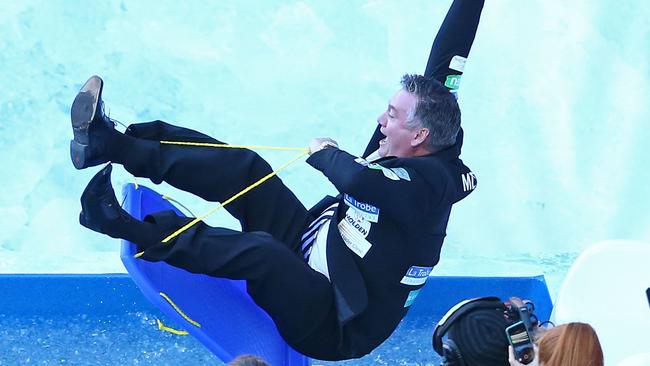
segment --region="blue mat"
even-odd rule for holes
[[[134,258],[137,249],[134,244],[124,241],[121,250],[121,258],[129,274],[148,300],[177,323],[172,326],[183,328],[195,337],[224,362],[228,362],[238,355],[245,354],[253,354],[262,357],[272,365],[299,366],[311,364],[309,359],[295,351],[284,342],[270,317],[254,303],[246,292],[246,285],[244,281],[235,281],[190,273],[162,262],[154,263]],[[141,185],[136,189],[133,184],[124,185],[125,209],[135,217],[141,219],[149,213],[172,209],[182,216],[182,213],[155,191]],[[187,320],[162,296],[161,292],[167,295],[178,308],[191,319],[201,326],[196,326]]]

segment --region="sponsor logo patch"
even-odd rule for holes
[[[380,213],[380,209],[374,206],[367,203],[357,201],[357,200],[347,194],[344,194],[344,202],[349,206],[357,210],[357,214],[364,218],[365,220],[376,223],[378,222],[378,218]]]
[[[410,176],[406,170],[406,169],[399,167],[397,168],[391,168],[392,172],[393,172],[401,179],[408,181],[411,181]]]
[[[407,271],[405,275],[400,282],[402,284],[415,286],[424,284],[427,280],[429,275],[434,267],[411,266]]]
[[[385,177],[390,179],[396,181],[400,180],[399,176],[394,172],[390,169],[386,168],[382,168],[384,169],[381,169]]]
[[[404,307],[408,307],[412,305],[418,295],[421,289],[410,291],[405,302]]]
[[[375,163],[371,163],[367,165],[368,168],[376,170],[381,170],[385,169],[380,165]]]
[[[344,220],[339,223],[339,231],[344,242],[346,246],[357,255],[362,258],[366,255],[372,246],[369,241],[363,238],[355,228]]]
[[[363,166],[368,166],[369,164],[369,162],[361,157],[357,157],[354,161]]]
[[[450,69],[455,70],[463,73],[467,58],[457,55],[455,55],[451,60],[449,66]]]
[[[407,171],[403,168],[387,168],[375,163],[371,163],[367,165],[368,168],[376,170],[381,170],[385,177],[396,181],[401,179],[405,180],[410,181],[410,177]]]
[[[342,238],[346,245],[356,254],[362,258],[365,256],[372,246],[372,244],[365,239],[369,234],[371,223],[367,221],[359,214],[357,210],[353,208],[349,208],[344,219],[337,225]]]
[[[351,208],[346,211],[346,215],[341,223],[345,223],[344,222],[354,228],[358,234],[365,238],[368,236],[371,227],[371,223],[364,219],[363,216],[359,215],[357,211]]]
[[[448,75],[444,84],[446,87],[450,89],[455,90],[459,88],[460,84],[461,75]]]

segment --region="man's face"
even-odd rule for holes
[[[380,115],[377,120],[381,127],[380,130],[386,137],[379,142],[379,150],[378,152],[381,157],[389,156],[402,157],[409,157],[414,156],[414,149],[417,144],[416,137],[418,130],[417,128],[410,129],[406,125],[406,121],[410,111],[416,106],[417,101],[417,97],[413,94],[401,89],[390,99],[387,110]]]

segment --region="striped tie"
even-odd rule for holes
[[[326,209],[309,225],[307,230],[301,238],[301,251],[306,261],[308,261],[312,248],[314,242],[318,232],[321,226],[325,223],[329,221],[333,215],[335,211],[338,206],[338,203],[334,203]]]

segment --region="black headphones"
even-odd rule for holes
[[[432,338],[432,344],[433,348],[443,359],[441,366],[467,366],[458,347],[456,345],[453,340],[448,338],[443,341],[443,338],[454,323],[460,318],[470,312],[479,309],[494,310],[504,312],[504,318],[512,320],[513,323],[520,320],[524,322],[530,332],[538,323],[537,317],[533,314],[534,306],[531,302],[524,302],[518,299],[511,299],[511,301],[505,303],[497,297],[481,297],[462,301],[450,309],[441,319],[436,326]]]
[[[432,341],[433,348],[443,359],[443,366],[466,366],[462,356],[456,344],[450,339],[443,340],[443,338],[451,326],[462,316],[476,309],[492,309],[506,311],[506,306],[498,297],[484,297],[466,300],[457,304],[448,311],[441,319],[436,326],[433,334]]]

